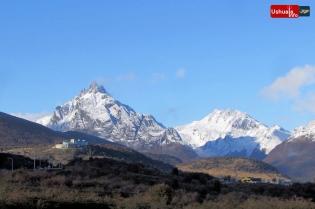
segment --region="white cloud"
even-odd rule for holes
[[[136,81],[137,79],[134,73],[132,72],[130,73],[118,76],[116,79],[117,82],[126,81]]]
[[[42,113],[19,113],[21,112],[15,113],[11,113],[9,114],[20,118],[22,118],[30,121],[37,122],[35,121],[46,116],[52,115],[52,113],[45,111],[40,112]]]
[[[285,76],[277,78],[274,83],[269,86],[262,89],[261,94],[267,98],[275,101],[280,100],[288,100],[293,103],[292,108],[293,110],[302,111],[309,111],[315,114],[315,93],[305,89],[302,87],[311,86],[315,86],[315,66],[306,65],[302,68],[296,67],[289,71]]]
[[[179,78],[184,78],[185,76],[185,69],[179,69],[176,73],[176,77]]]
[[[110,82],[110,79],[108,78],[104,78],[106,77],[99,76],[96,80],[97,83],[101,85],[102,85],[106,84]]]
[[[152,74],[151,78],[151,82],[154,83],[158,82],[158,81],[166,79],[166,76],[164,74],[160,73],[155,73],[153,74]]]
[[[304,86],[315,84],[315,67],[313,67],[309,65],[305,65],[305,66],[306,67],[302,68],[297,67],[288,72],[285,76],[277,78],[271,85],[264,88],[262,90],[260,93],[265,97],[272,100],[277,100],[281,98],[289,98],[293,99],[296,98],[300,98],[301,93],[300,88]]]
[[[300,111],[307,110],[315,114],[315,94],[311,92],[310,91],[307,95],[297,101],[296,105],[293,106],[292,109]]]

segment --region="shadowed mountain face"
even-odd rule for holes
[[[157,154],[144,152],[141,154],[143,154],[155,160],[161,161],[168,164],[175,166],[177,164],[182,163],[182,161],[178,158],[168,155],[161,154]]]
[[[268,155],[264,160],[266,162],[276,167],[280,171],[286,174],[295,179],[302,181],[309,181],[313,182],[315,179],[315,123],[315,119],[305,126],[298,127],[292,131],[292,135],[286,140],[274,148]]]
[[[314,139],[315,139],[314,135],[309,136],[303,136],[296,138],[293,140],[287,140],[282,143],[274,148],[268,155],[264,160],[266,162],[274,166],[281,172],[297,180],[304,182],[309,181],[313,182],[315,178],[315,143]]]
[[[35,123],[16,117],[0,112],[0,142],[2,146],[13,146],[30,145],[47,144],[51,144],[61,142],[64,138],[61,133],[56,132],[43,126],[39,124]]]
[[[207,142],[204,146],[199,147],[195,149],[199,156],[204,157],[215,157],[222,156],[243,157],[249,157],[254,158],[260,160],[264,159],[267,156],[264,151],[260,149],[260,144],[257,142],[255,137],[243,137],[233,138],[229,136],[225,136],[227,137],[223,138],[215,139],[217,140]]]

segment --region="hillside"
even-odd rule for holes
[[[85,140],[91,143],[114,144],[119,145],[104,139],[84,133],[72,131],[64,132],[60,132],[54,131],[42,125],[23,119],[1,112],[0,113],[0,149],[6,149],[14,147],[24,147],[41,146],[52,145],[63,141],[67,141],[72,138]]]
[[[62,136],[66,138],[67,139],[83,139],[88,142],[92,144],[108,144],[120,146],[124,146],[124,145],[106,140],[105,140],[102,138],[98,137],[85,133],[74,131],[69,131],[65,132],[58,132],[62,134]]]
[[[309,181],[314,182],[315,176],[315,162],[314,158],[315,150],[315,119],[306,125],[297,128],[292,131],[292,135],[286,140],[274,148],[268,155],[264,160],[266,162],[274,166],[281,172],[303,182]]]
[[[181,163],[183,162],[178,158],[172,156],[161,154],[157,154],[145,152],[143,152],[141,153],[155,160],[161,161],[168,164],[173,165],[175,165]]]
[[[65,139],[63,135],[39,124],[26,120],[1,112],[0,113],[0,143],[2,147],[7,146],[21,146],[30,145],[47,144],[51,144],[55,143],[60,142]]]
[[[9,168],[0,172],[0,196],[1,208],[65,208],[69,209],[76,208],[105,208],[109,209],[124,208],[228,208],[299,208],[315,208],[315,184],[310,183],[304,184],[296,183],[290,186],[267,184],[249,184],[223,185],[213,176],[202,173],[176,172],[167,173],[154,169],[149,169],[140,163],[129,163],[107,158],[94,158],[88,160],[76,159],[67,164],[65,170],[53,169],[36,170],[18,169],[12,172]]]
[[[78,157],[83,156],[87,156],[88,158],[91,153],[91,157],[102,158],[109,158],[129,163],[141,163],[145,165],[147,167],[153,169],[151,168],[156,168],[163,172],[169,172],[174,168],[171,165],[163,162],[162,161],[153,159],[130,148],[126,147],[107,144],[105,145],[94,145],[79,149],[77,149],[76,154]]]
[[[34,168],[34,159],[28,158],[30,157],[25,157],[21,155],[12,154],[8,153],[0,153],[0,169],[6,169],[11,170],[12,168],[12,159],[13,161],[13,169],[25,168],[32,169]],[[35,165],[37,166],[42,165],[40,166],[45,167],[49,165],[47,160],[42,160],[40,163],[39,160],[36,160]]]
[[[79,159],[88,160],[91,158],[103,158],[112,159],[123,162],[130,163],[141,163],[147,167],[151,169],[156,168],[163,172],[170,172],[173,168],[173,166],[167,163],[157,160],[153,159],[130,148],[119,145],[107,144],[99,144],[97,145],[89,145],[85,147],[80,148],[64,149],[58,149],[50,147],[46,147],[38,148],[40,147],[32,148],[27,148],[23,149],[24,153],[19,150],[21,149],[13,149],[12,151],[20,154],[30,158],[34,158],[34,152],[35,150],[37,160],[46,161],[50,162],[53,166],[58,167],[58,164],[61,163],[65,165],[75,159]],[[39,165],[39,163],[36,164]]]
[[[207,173],[214,176],[225,176],[229,175],[237,179],[241,179],[243,177],[252,177],[264,179],[270,179],[270,180],[274,178],[289,179],[289,177],[283,175],[274,167],[262,161],[254,159],[248,158],[224,157],[215,157],[213,158],[207,158],[187,163],[178,164],[176,165],[179,169],[183,171],[196,172],[202,172]]]
[[[290,138],[279,145],[272,150],[264,160],[266,162],[274,166],[281,172],[292,177],[293,178],[305,182],[309,181],[313,182],[315,177],[315,162],[314,158],[315,152],[315,148],[314,135],[305,135],[295,138]]]

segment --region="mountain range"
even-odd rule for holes
[[[277,145],[290,136],[290,132],[285,130],[279,126],[268,127],[252,118],[248,114],[235,110],[215,110],[209,115],[200,121],[195,121],[189,124],[173,128],[171,127],[166,127],[161,123],[157,122],[153,116],[148,114],[137,113],[130,107],[112,98],[103,86],[98,85],[93,81],[87,90],[83,89],[80,93],[71,100],[62,105],[55,108],[53,115],[39,119],[37,122],[56,131],[78,131],[97,136],[113,142],[118,142],[139,151],[144,151],[174,155],[184,161],[195,159],[199,157],[226,156],[230,156],[253,157],[258,159],[262,159]]]
[[[33,168],[33,155],[36,151],[37,155],[35,164],[45,166],[49,163],[55,166],[59,163],[67,164],[74,159],[84,159],[99,158],[114,159],[118,162],[127,162],[132,164],[130,166],[143,164],[147,168],[155,169],[169,173],[172,169],[175,165],[185,172],[188,168],[181,166],[182,161],[178,158],[163,154],[155,154],[147,152],[140,153],[132,149],[117,143],[111,142],[85,133],[72,131],[62,132],[52,130],[39,124],[0,112],[0,125],[1,129],[0,136],[0,168],[5,169],[11,169],[11,161],[6,158],[13,158],[14,164],[14,170],[23,167]],[[238,179],[243,176],[257,176],[257,173],[264,173],[259,177],[272,178],[274,171],[262,169],[261,171],[260,166],[263,162],[258,160],[251,160],[252,163],[240,163],[251,159],[243,158],[228,157],[230,166],[227,171],[227,162],[223,160],[216,161],[215,168],[203,172],[218,176],[225,175],[230,175]],[[52,144],[67,141],[72,138],[81,139],[90,142],[89,146],[76,149],[55,149]],[[191,165],[199,165],[194,172],[201,172],[200,167],[209,167],[212,158],[207,160],[208,164],[201,165],[200,162],[204,162],[203,159],[191,162]],[[217,159],[225,159],[226,158],[215,158]],[[41,160],[37,159],[39,155]],[[234,163],[237,167],[233,167]],[[6,152],[15,153],[10,154]],[[265,176],[267,173],[269,176]]]
[[[199,121],[195,121],[187,125],[179,126],[175,128],[179,133],[185,143],[195,149],[199,156],[204,157],[227,156],[241,156],[250,157],[258,159],[262,159],[277,145],[290,136],[290,132],[277,125],[268,127],[257,121],[247,114],[237,110],[233,111],[230,109],[226,110],[215,110],[210,114],[201,120]]]
[[[43,118],[34,123],[26,123],[26,120],[16,121],[17,117],[8,117],[6,113],[1,113],[0,138],[4,144],[10,145],[18,143],[38,144],[39,140],[46,140],[49,144],[72,138],[87,138],[94,143],[116,143],[128,146],[143,153],[153,153],[174,156],[185,162],[206,157],[228,156],[247,157],[261,159],[277,168],[286,175],[302,181],[314,180],[315,166],[315,161],[312,154],[315,147],[315,119],[306,126],[297,128],[290,132],[277,125],[268,127],[256,120],[246,113],[235,110],[216,110],[201,120],[177,127],[166,127],[161,123],[157,122],[152,115],[135,112],[132,108],[116,100],[104,88],[93,81],[87,90],[83,89],[77,96],[64,104],[56,107],[53,114]],[[13,122],[11,126],[8,121]],[[18,136],[22,135],[23,139]]]

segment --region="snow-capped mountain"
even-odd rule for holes
[[[291,141],[297,138],[304,136],[308,136],[312,138],[315,136],[315,120],[312,121],[305,126],[301,126],[297,128],[292,131],[292,135],[288,139],[288,141]]]
[[[195,121],[186,125],[175,127],[185,143],[195,149],[198,154],[203,157],[220,156],[224,156],[228,155],[261,158],[265,157],[274,147],[290,136],[290,132],[285,130],[279,126],[268,127],[252,118],[248,114],[235,110],[236,111],[229,110],[215,110],[209,115],[199,121]]]
[[[173,128],[164,126],[156,121],[153,116],[134,112],[132,108],[112,98],[108,92],[103,87],[92,82],[88,90],[83,89],[80,93],[71,100],[62,105],[55,108],[53,115],[45,117],[36,122],[58,131],[79,131],[100,137],[114,142],[118,142],[140,151],[148,151],[158,153],[169,154],[178,157],[185,161],[197,158],[196,152],[202,157],[231,155],[234,156],[240,156],[253,157],[261,159],[291,134],[279,126],[267,127],[261,123],[255,120],[245,113],[229,109],[225,111],[221,110],[216,110],[200,121],[196,121],[189,124]]]
[[[39,119],[37,122],[50,128],[57,131],[79,131],[94,135],[102,138],[121,143],[138,150],[144,150],[151,149],[171,143],[176,143],[183,144],[182,139],[175,129],[170,127],[166,128],[161,124],[157,122],[153,116],[137,113],[132,108],[113,99],[106,91],[103,86],[98,85],[94,82],[92,82],[88,90],[83,89],[80,93],[71,100],[62,105],[55,108],[53,115]]]

